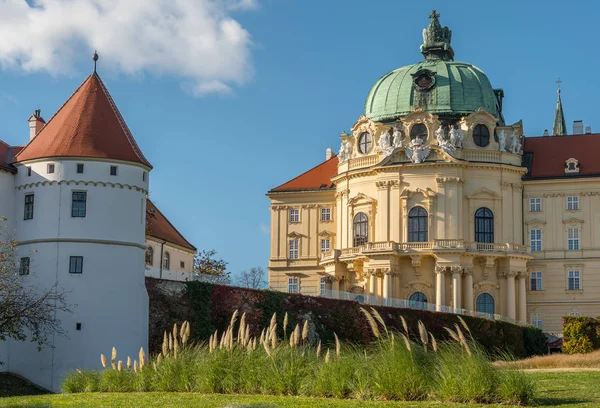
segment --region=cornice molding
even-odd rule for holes
[[[87,186],[91,185],[97,187],[108,187],[126,189],[139,191],[143,192],[147,194],[149,192],[143,187],[141,187],[124,183],[119,183],[96,181],[70,180],[63,180],[59,181],[51,180],[53,181],[47,180],[33,183],[29,183],[15,186],[15,190],[21,190],[34,187],[41,187],[57,185],[77,185],[75,186],[83,185]]]

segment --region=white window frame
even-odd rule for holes
[[[568,227],[567,232],[567,249],[570,250],[579,250],[580,248],[580,228],[578,227]]]
[[[532,313],[531,318],[531,323],[532,325],[541,329],[543,329],[543,317],[541,313]]]
[[[567,210],[579,210],[579,196],[567,196]]]
[[[297,208],[290,208],[289,213],[289,222],[292,223],[296,223],[300,222],[300,210]]]
[[[329,238],[324,238],[326,239],[321,239],[320,244],[321,253],[322,252],[327,252],[331,250],[331,242]]]
[[[322,277],[320,279],[320,296],[325,296],[327,293],[327,283],[326,278]]]
[[[532,252],[542,251],[542,230],[540,229],[531,229],[530,232],[530,247]]]
[[[534,197],[536,198],[530,198],[529,205],[529,211],[532,212],[541,212],[542,210],[542,199],[538,197]]]
[[[55,164],[51,163],[47,164],[47,172],[48,174],[52,174],[55,173]]]
[[[323,207],[325,208],[321,208],[321,217],[320,215],[321,222],[326,222],[331,221],[331,207]]]
[[[567,273],[567,290],[572,291],[577,291],[581,290],[582,287],[581,282],[581,271],[579,270],[568,270]],[[573,281],[573,285],[571,285],[571,278]]]
[[[299,253],[300,255],[299,248],[299,240],[297,239],[290,239],[288,245],[288,258],[291,259],[299,259]]]
[[[542,291],[543,289],[543,273],[540,271],[534,271],[536,272],[531,272],[530,277],[530,290],[533,291]]]
[[[574,312],[569,312],[568,316],[577,317],[581,317],[581,313],[576,311]]]
[[[289,277],[288,280],[288,293],[300,293],[299,278],[297,277]]]

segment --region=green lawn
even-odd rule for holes
[[[327,407],[403,407],[464,407],[466,404],[455,404],[428,402],[368,402],[353,400],[343,400],[312,398],[234,395],[208,395],[177,393],[143,393],[109,394],[99,393],[95,394],[78,394],[40,395],[0,398],[0,407],[146,407],[220,407]],[[535,379],[538,386],[537,397],[537,406],[568,407],[600,407],[600,371],[591,372],[581,371],[579,372],[539,372],[527,374]],[[21,393],[28,392],[26,387],[13,383],[10,388],[18,386]],[[0,389],[0,395],[5,395],[12,390]],[[473,407],[486,405],[468,405]],[[492,407],[502,407],[497,404]]]

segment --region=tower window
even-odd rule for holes
[[[82,327],[82,323],[76,323],[76,330],[80,331]]]
[[[494,243],[494,219],[492,211],[487,208],[481,208],[476,211],[475,216],[475,241],[482,243]]]
[[[71,256],[70,259],[69,269],[69,273],[78,274],[82,274],[83,258],[82,256]]]
[[[360,212],[354,217],[353,226],[353,237],[354,235],[353,244],[354,247],[360,246],[368,242],[368,218],[366,214]]]
[[[26,170],[27,168],[26,172],[28,177],[30,177],[32,175],[32,171],[31,167],[27,167]]]
[[[84,164],[82,163],[77,163],[76,168],[76,172],[80,174],[82,174],[84,171]]]
[[[27,194],[25,195],[24,214],[24,220],[28,220],[33,219],[34,211],[34,194]]]
[[[48,164],[47,167],[47,173],[50,174],[54,173],[55,171],[55,165],[53,164]]]
[[[30,258],[28,257],[21,257],[20,260],[19,271],[19,275],[29,275],[30,267]]]
[[[473,131],[473,140],[476,145],[480,147],[485,147],[489,144],[490,140],[490,133],[488,127],[485,125],[480,124],[476,125]]]
[[[117,176],[117,166],[115,166],[111,165],[110,168],[110,175],[113,176]]]
[[[410,210],[408,217],[408,242],[427,242],[428,238],[428,213],[423,207],[417,206]]]
[[[363,132],[359,137],[358,149],[360,153],[364,154],[368,153],[371,149],[372,145],[372,137],[370,133],[366,132]]]
[[[72,217],[86,217],[86,212],[87,192],[72,192]]]

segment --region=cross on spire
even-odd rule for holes
[[[438,19],[440,16],[440,14],[435,11],[437,10],[432,10],[431,14],[428,17],[428,18],[433,19]]]
[[[557,83],[558,87],[558,91],[560,92],[560,85],[563,81],[559,78],[554,82]]]
[[[94,73],[96,73],[97,62],[99,58],[99,57],[96,50],[95,50],[93,55],[94,67]]]

